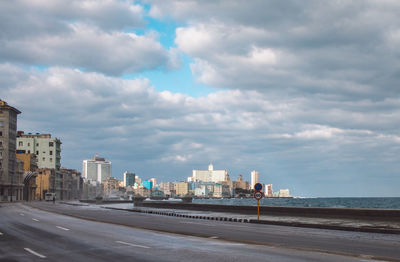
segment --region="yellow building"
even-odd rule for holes
[[[37,160],[36,155],[32,154],[24,153],[18,153],[18,151],[16,155],[17,159],[20,159],[24,161],[24,171],[26,172],[30,171],[34,172],[36,171],[38,167],[37,164]]]
[[[182,196],[186,196],[189,192],[189,186],[187,182],[180,182],[176,183],[176,195]]]
[[[54,188],[55,184],[54,185],[55,179],[55,170],[53,169],[38,169],[38,174],[36,178],[36,195],[37,199],[43,200],[46,193],[49,192],[54,192]]]

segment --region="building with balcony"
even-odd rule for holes
[[[16,148],[17,120],[17,115],[21,113],[19,110],[9,105],[4,101],[0,99],[0,201],[5,201],[22,200],[23,196],[23,185],[22,176],[19,175],[17,171]]]
[[[61,166],[61,141],[57,138],[52,138],[50,134],[42,134],[38,133],[34,134],[30,133],[26,134],[22,131],[18,131],[17,138],[17,153],[34,154],[36,155],[38,168],[47,168],[54,169],[58,171]]]

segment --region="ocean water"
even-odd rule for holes
[[[360,198],[353,197],[351,198],[264,198],[260,200],[260,205],[265,206],[276,206],[299,207],[321,207],[344,208],[362,208],[385,209],[400,209],[400,197],[394,197],[390,198],[386,197]],[[257,201],[252,198],[245,198],[241,199],[237,198],[233,199],[193,199],[193,203],[213,204],[228,205],[257,205]]]

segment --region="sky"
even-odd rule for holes
[[[310,197],[358,197],[400,196],[400,17],[400,2],[392,0],[304,1],[254,0],[250,1],[158,0],[128,1],[106,0],[17,0],[0,2],[0,98],[19,109],[18,129],[27,132],[50,133],[62,141],[62,166],[81,170],[83,160],[92,158],[96,153],[112,162],[112,176],[121,179],[124,171],[133,171],[143,179],[155,178],[159,181],[182,181],[192,174],[192,169],[206,169],[211,161],[216,169],[227,169],[233,181],[241,174],[249,181],[252,169],[259,171],[261,183],[273,184],[274,191],[290,188],[292,195]]]

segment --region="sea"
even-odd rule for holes
[[[260,206],[274,206],[297,207],[319,207],[342,208],[358,208],[381,209],[400,209],[400,197],[375,197],[371,198],[363,197],[340,197],[338,198],[264,198],[260,200]],[[257,205],[257,201],[253,198],[228,198],[224,199],[193,199],[193,203],[211,204],[228,205]]]

